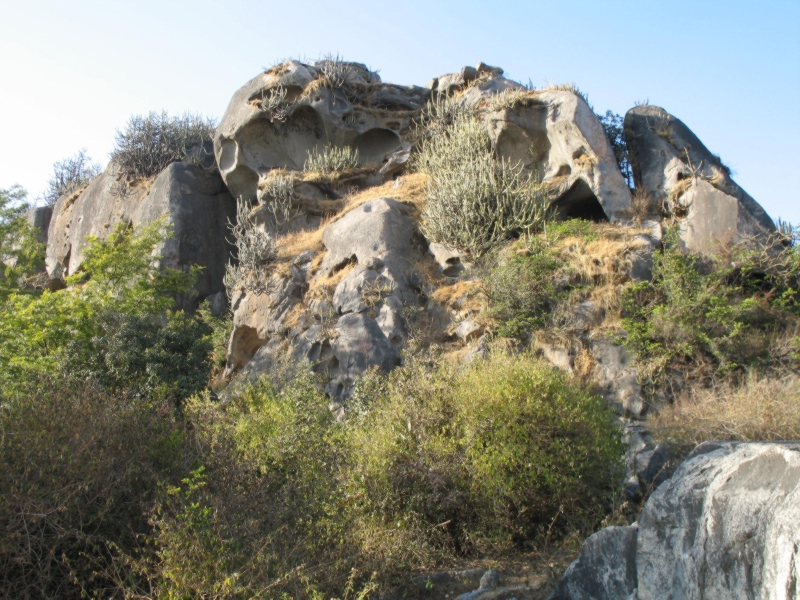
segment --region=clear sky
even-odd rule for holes
[[[774,217],[800,223],[800,116],[800,0],[558,1],[496,2],[415,0],[262,1],[92,0],[1,0],[0,109],[3,137],[0,147],[0,188],[20,182],[34,197],[43,191],[54,163],[85,146],[93,158],[105,166],[116,129],[122,127],[130,115],[155,110],[190,111],[220,118],[234,92],[263,68],[286,56],[316,58],[329,51],[379,70],[385,82],[424,85],[430,78],[481,61],[503,67],[510,78],[538,86],[573,81],[587,94],[596,111],[624,113],[638,101],[650,100],[684,121],[734,171],[736,180]]]

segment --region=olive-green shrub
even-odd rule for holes
[[[387,394],[376,398],[370,409],[352,425],[348,438],[351,445],[349,469],[346,474],[349,497],[361,511],[363,535],[384,539],[387,553],[401,541],[409,548],[446,547],[450,552],[465,553],[479,552],[494,544],[541,542],[549,536],[556,537],[571,529],[591,527],[602,517],[616,489],[623,447],[613,413],[598,396],[533,357],[496,355],[462,370],[443,364],[432,370],[423,366],[406,366],[390,374]]]
[[[489,136],[478,118],[468,113],[455,113],[446,134],[436,135],[423,139],[413,161],[414,168],[429,175],[426,192],[427,203],[422,216],[422,231],[431,240],[479,256],[487,251],[496,243],[513,235],[533,233],[541,227],[547,212],[547,194],[545,188],[523,171],[522,165],[498,158],[492,148]]]

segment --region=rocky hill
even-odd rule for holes
[[[165,218],[173,232],[153,249],[163,268],[203,267],[190,290],[179,294],[176,306],[192,313],[207,299],[214,316],[230,315],[226,354],[212,387],[224,407],[251,386],[288,370],[313,371],[340,423],[363,410],[363,382],[411,363],[425,352],[452,366],[477,364],[491,356],[529,354],[598,393],[613,410],[625,444],[616,518],[627,522],[592,535],[551,598],[794,598],[798,596],[797,458],[797,444],[720,443],[700,445],[672,475],[688,447],[652,433],[653,423],[697,390],[740,389],[749,376],[795,383],[797,319],[793,286],[797,275],[789,237],[731,177],[730,170],[678,119],[655,105],[638,105],[626,113],[618,137],[573,85],[533,90],[503,77],[503,70],[483,63],[432,79],[425,87],[390,85],[363,65],[330,58],[308,65],[291,59],[260,73],[234,94],[210,142],[153,175],[135,178],[115,163],[88,184],[59,198],[52,209],[39,209],[30,216],[46,243],[46,289],[65,289],[68,277],[81,273],[91,235],[104,240],[120,223],[138,229]],[[459,598],[542,598],[554,582],[533,584],[503,569],[486,571],[478,589]],[[415,594],[440,598],[419,582],[433,580],[418,574]],[[779,335],[789,349],[779,356]]]

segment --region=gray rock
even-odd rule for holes
[[[594,374],[594,378],[606,400],[614,404],[618,412],[630,415],[634,417],[640,417],[644,414],[645,406],[644,399],[641,388],[637,380],[637,371],[630,355],[625,347],[614,343],[607,339],[601,338],[592,342],[592,355],[596,365]]]
[[[309,151],[327,144],[357,148],[362,161],[381,168],[387,158],[402,147],[414,119],[425,105],[430,93],[426,88],[383,84],[377,75],[358,63],[345,63],[347,81],[341,86],[322,85],[324,60],[312,65],[290,60],[269,69],[251,80],[234,94],[215,134],[214,151],[222,176],[234,196],[256,200],[259,178],[273,168],[302,169]],[[286,90],[285,105],[287,112],[284,119],[275,118],[258,107],[261,100],[280,89]],[[397,171],[390,167],[384,175],[387,179]]]
[[[334,398],[346,397],[350,392],[358,377],[371,367],[376,366],[387,373],[400,364],[400,356],[398,351],[386,337],[375,320],[368,317],[362,313],[351,313],[341,317],[335,327],[336,336],[331,340],[332,351],[338,362],[338,366],[334,376],[326,386],[327,393]]]
[[[606,528],[588,538],[579,558],[565,573],[550,598],[578,600],[585,598],[656,600],[699,600],[711,598],[738,600],[761,598],[786,600],[800,597],[800,448],[800,442],[752,443],[710,442],[699,445],[668,480],[655,490],[646,503],[636,527]]]
[[[609,142],[597,116],[581,97],[569,91],[543,91],[536,95],[535,101],[510,108],[487,112],[484,117],[487,130],[500,156],[522,164],[529,173],[534,174],[554,189],[552,204],[560,218],[576,217],[615,220],[630,211],[631,194],[620,171]]]
[[[441,273],[448,277],[456,277],[462,274],[467,268],[471,267],[471,264],[463,261],[465,255],[459,251],[449,248],[442,244],[434,243],[430,243],[428,248],[439,266]]]
[[[637,556],[639,599],[685,598],[689,600],[708,598],[748,599],[755,598],[797,598],[800,589],[800,443],[729,443],[702,445],[678,469],[670,480],[660,486],[649,499],[640,517]]]
[[[627,527],[608,527],[590,536],[584,543],[580,555],[567,569],[547,600],[627,600],[637,588],[637,571],[636,560],[637,538],[637,526]]]
[[[627,112],[624,125],[628,141],[635,183],[648,192],[654,201],[668,205],[674,217],[680,219],[680,235],[687,247],[692,250],[708,253],[716,251],[720,243],[734,243],[747,238],[764,238],[775,231],[774,223],[759,204],[733,181],[727,168],[723,166],[719,158],[711,153],[685,124],[660,107],[642,104]]]
[[[53,206],[45,206],[30,209],[26,216],[28,223],[39,231],[38,241],[46,244],[48,237],[48,231],[53,212]]]
[[[173,228],[173,237],[164,240],[158,249],[162,258],[162,265],[182,269],[197,265],[204,267],[194,287],[195,293],[182,301],[188,309],[196,300],[224,290],[222,279],[233,249],[226,239],[230,235],[227,226],[228,219],[235,219],[235,202],[226,189],[218,173],[185,163],[173,163],[157,176],[149,189],[142,185],[135,187],[123,199],[113,191],[119,174],[114,164],[99,176],[77,197],[65,195],[56,202],[49,228],[46,255],[46,268],[51,278],[61,279],[76,272],[82,264],[86,237],[92,234],[103,239],[121,222],[137,227],[146,225],[164,215]]]
[[[455,327],[454,334],[461,340],[468,343],[479,338],[483,333],[483,327],[480,325],[469,319],[464,319]]]
[[[479,589],[491,590],[496,588],[500,585],[502,577],[500,572],[496,569],[488,569],[482,576],[480,580]]]

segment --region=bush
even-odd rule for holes
[[[70,344],[66,353],[64,368],[71,375],[96,382],[104,389],[113,394],[124,392],[131,397],[169,399],[179,402],[206,388],[211,370],[210,354],[213,348],[209,335],[212,331],[203,321],[182,312],[168,313],[165,324],[147,315],[135,315],[109,310],[96,316],[98,331],[88,344],[77,342]]]
[[[98,164],[92,163],[85,148],[80,150],[73,156],[53,164],[53,175],[49,181],[44,196],[45,202],[49,205],[54,205],[61,196],[76,191],[89,183],[101,173],[101,168]]]
[[[690,377],[706,385],[722,377],[739,375],[748,370],[767,372],[797,365],[797,356],[789,348],[786,338],[796,338],[800,329],[798,295],[800,272],[797,249],[743,242],[713,257],[707,257],[680,250],[677,231],[673,229],[667,234],[667,250],[654,254],[652,281],[634,284],[626,296],[623,325],[628,334],[626,343],[637,355],[640,377],[651,386],[662,384],[667,378],[675,384]]]
[[[15,185],[8,189],[0,189],[0,301],[12,292],[21,292],[26,278],[34,274],[43,263],[44,257],[44,244],[38,241],[39,231],[30,225],[27,219],[27,213],[31,206],[26,202],[27,192],[19,186]]]
[[[145,178],[157,175],[173,162],[184,161],[200,163],[210,154],[204,146],[212,140],[215,129],[214,120],[187,113],[180,117],[171,117],[165,112],[151,112],[145,116],[139,115],[132,116],[123,131],[117,130],[115,138],[115,145],[110,155],[111,161],[115,163],[125,175],[134,178]]]
[[[488,135],[477,118],[466,114],[455,114],[447,135],[438,135],[423,140],[419,151],[414,160],[414,167],[429,175],[426,192],[427,204],[422,216],[422,232],[431,240],[479,256],[498,242],[520,233],[530,234],[540,228],[546,216],[547,196],[544,188],[523,173],[523,166],[495,158]]]
[[[114,559],[119,550],[133,554],[140,545],[139,536],[150,530],[145,516],[159,493],[158,482],[177,482],[182,470],[184,435],[169,406],[130,401],[123,396],[104,396],[89,388],[76,388],[73,382],[49,378],[45,387],[17,402],[5,403],[0,410],[0,590],[8,598],[56,598],[119,597],[117,579],[133,577],[132,571]]]
[[[382,540],[385,553],[410,554],[437,547],[463,554],[479,553],[496,544],[522,544],[539,543],[575,528],[590,528],[598,523],[612,497],[618,478],[623,448],[614,415],[600,397],[530,356],[495,355],[490,360],[477,362],[462,372],[445,365],[431,371],[421,365],[400,368],[389,376],[388,395],[376,398],[371,409],[354,423],[350,436],[352,465],[346,475],[350,497],[363,513],[362,536]]]
[[[361,166],[358,150],[348,146],[338,147],[327,144],[320,149],[314,148],[308,151],[303,170],[307,172],[328,173],[357,168]]]
[[[557,303],[565,295],[556,288],[556,275],[563,266],[556,252],[540,243],[532,244],[530,254],[523,256],[516,255],[509,258],[495,260],[493,265],[488,268],[482,280],[483,290],[489,302],[491,314],[501,321],[497,333],[500,337],[521,337],[528,331],[544,327],[548,322]]]
[[[266,229],[257,225],[250,217],[250,206],[248,202],[240,198],[237,201],[237,214],[236,223],[227,223],[234,237],[234,243],[237,249],[237,263],[228,263],[223,281],[230,299],[236,289],[242,288],[249,289],[256,289],[263,280],[264,268],[274,262],[277,256],[277,251],[275,242]]]

